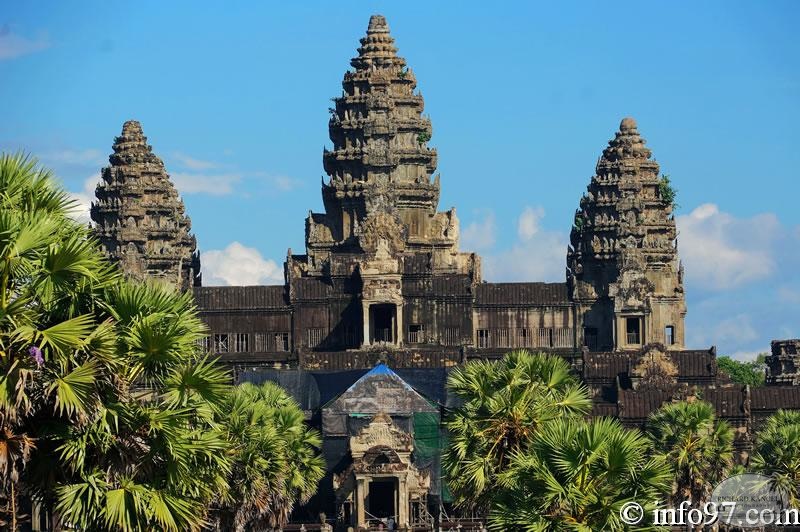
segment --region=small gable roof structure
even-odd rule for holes
[[[401,416],[421,412],[439,413],[439,409],[437,405],[423,396],[384,363],[380,363],[361,377],[346,390],[323,407],[323,418],[326,414],[373,415],[380,413]]]

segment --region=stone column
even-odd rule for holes
[[[363,327],[363,335],[362,346],[370,346],[370,331],[369,308],[369,301],[362,301]]]
[[[395,322],[396,330],[396,345],[400,346],[403,345],[404,336],[403,331],[403,306],[401,302],[396,305],[396,324]]]
[[[405,476],[403,476],[398,478],[398,497],[397,522],[398,528],[409,528],[408,501],[407,480]]]
[[[366,525],[365,512],[365,508],[367,492],[366,481],[364,478],[356,478],[356,495],[355,499],[356,509],[356,528],[357,530]]]

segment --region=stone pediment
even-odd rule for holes
[[[404,462],[398,453],[402,454],[410,453],[413,449],[412,439],[410,435],[398,429],[392,422],[388,415],[380,413],[365,427],[355,436],[350,438],[350,450],[354,460],[361,458],[369,458],[367,466],[376,462],[380,464],[382,457],[387,464]]]
[[[664,346],[660,344],[652,344],[647,346],[630,371],[630,376],[635,389],[648,389],[669,392],[676,388],[679,370],[674,360],[667,352]]]

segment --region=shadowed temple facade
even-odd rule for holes
[[[288,390],[323,434],[328,473],[305,515],[323,512],[344,530],[391,518],[398,526],[423,530],[441,516],[449,497],[440,474],[441,416],[452,403],[444,385],[450,368],[472,359],[495,359],[517,347],[564,356],[593,392],[595,414],[617,417],[635,427],[664,402],[700,393],[737,429],[736,447],[743,458],[750,448],[754,428],[778,408],[800,408],[800,341],[774,342],[766,387],[753,388],[732,384],[717,368],[715,349],[690,350],[684,345],[686,307],[671,189],[633,119],[624,118],[601,155],[585,193],[579,200],[569,243],[565,242],[566,272],[564,283],[492,283],[482,280],[480,256],[459,248],[459,221],[454,208],[439,211],[440,181],[431,127],[414,73],[398,53],[384,17],[373,15],[328,119],[331,145],[322,156],[327,179],[321,185],[324,213],[309,212],[305,222],[305,251],[301,254],[287,252],[284,284],[275,286],[201,287],[200,259],[188,217],[161,160],[154,154],[137,122],[126,122],[103,174],[91,212],[97,234],[106,252],[129,276],[162,278],[192,292],[209,331],[206,347],[231,366],[238,381],[276,381]]]

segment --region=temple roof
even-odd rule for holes
[[[476,305],[560,305],[570,305],[566,283],[525,282],[527,283],[481,283],[476,286],[475,301]]]
[[[438,407],[419,393],[384,363],[379,363],[355,382],[345,391],[335,399],[323,407],[325,411],[352,414],[403,414],[408,415],[415,412],[438,412]]]
[[[239,310],[284,307],[288,305],[286,298],[286,290],[284,285],[276,285],[272,286],[228,286],[194,287],[194,296],[197,306],[204,311],[229,310]]]
[[[352,66],[359,70],[366,70],[372,68],[389,68],[395,66],[405,66],[405,60],[397,56],[397,49],[394,45],[394,40],[391,36],[388,24],[384,16],[375,14],[370,17],[366,36],[360,39],[361,45],[358,50],[359,55],[351,61]]]

